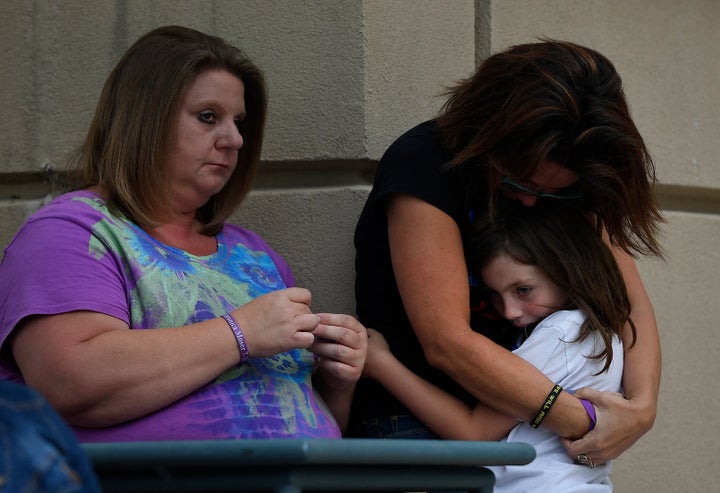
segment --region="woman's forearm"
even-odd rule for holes
[[[625,349],[624,358],[623,387],[625,396],[632,404],[635,411],[636,429],[638,434],[638,438],[651,429],[656,417],[661,367],[661,351],[653,314],[645,312],[646,313],[635,313],[633,317],[636,325],[638,343],[631,348]]]
[[[615,257],[623,274],[632,306],[631,317],[636,329],[636,339],[634,345],[630,325],[626,325],[623,335],[623,341],[625,349],[624,356],[623,388],[626,398],[633,402],[634,407],[642,413],[641,422],[637,425],[647,431],[652,425],[655,419],[661,372],[661,348],[657,325],[653,307],[645,289],[634,261],[630,256],[623,252],[615,250]]]
[[[455,339],[444,339],[433,351],[434,357],[430,363],[441,369],[459,383],[482,402],[504,414],[514,416],[526,422],[532,421],[540,410],[554,385],[545,375],[528,362],[476,333],[470,332],[467,337]],[[580,401],[566,392],[561,392],[554,404],[542,423],[543,427],[550,429],[560,436],[571,438],[581,437],[589,428],[590,420]]]
[[[125,324],[110,316],[89,312],[72,312],[65,314],[34,318],[22,327],[13,341],[13,352],[27,383],[40,391],[70,424],[89,427],[111,426],[145,415],[171,403],[210,381],[225,369],[238,361],[239,353],[233,346],[233,335],[218,318],[192,326],[146,330],[128,330]]]
[[[75,311],[61,314],[28,318],[16,331],[11,345],[14,356],[27,383],[41,391],[68,422],[76,426],[101,427],[114,425],[146,415],[172,403],[210,382],[228,368],[239,363],[241,356],[238,343],[228,323],[220,317],[178,327],[129,330],[125,322],[109,315],[87,311]],[[312,332],[318,325],[319,317],[311,313],[308,306],[310,292],[299,288],[290,288],[263,295],[233,311],[244,334],[250,357],[263,357],[296,348],[307,347],[314,339]]]

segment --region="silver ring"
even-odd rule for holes
[[[577,462],[582,465],[587,466],[593,469],[597,466],[596,465],[592,459],[587,456],[587,454],[581,454],[577,456]]]

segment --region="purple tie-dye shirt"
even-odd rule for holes
[[[259,296],[295,284],[289,266],[256,233],[233,225],[226,225],[217,237],[218,248],[215,254],[199,257],[160,243],[132,223],[109,213],[103,200],[89,191],[70,193],[57,198],[28,219],[6,250],[0,269],[0,379],[23,381],[5,345],[8,337],[19,321],[28,316],[56,314],[79,310],[96,311],[121,319],[132,329],[181,326],[217,317]],[[266,358],[256,358],[227,370],[213,381],[177,402],[152,414],[124,424],[102,429],[74,428],[79,438],[83,442],[102,441],[258,438],[339,437],[340,431],[329,410],[313,390],[311,380],[313,357],[307,350],[295,350]]]

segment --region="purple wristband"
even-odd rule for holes
[[[249,359],[249,353],[244,335],[239,325],[235,319],[230,314],[226,314],[221,316],[230,327],[234,335],[238,345],[240,353],[240,362],[241,364],[245,362]]]
[[[594,429],[596,422],[596,412],[594,407],[590,401],[583,399],[579,399],[586,411],[589,417],[591,422],[589,427],[588,432]]]

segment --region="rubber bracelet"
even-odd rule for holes
[[[586,411],[591,421],[588,430],[588,432],[594,429],[596,422],[596,413],[595,409],[593,405],[590,401],[583,399],[579,399]]]
[[[226,314],[221,316],[227,323],[231,329],[234,335],[238,345],[240,353],[240,363],[246,362],[249,358],[249,353],[246,340],[242,331],[239,325],[235,319],[230,314]]]
[[[531,423],[530,424],[532,428],[536,428],[540,425],[547,415],[557,399],[558,396],[562,390],[563,390],[561,386],[556,384],[547,396],[546,400]]]

